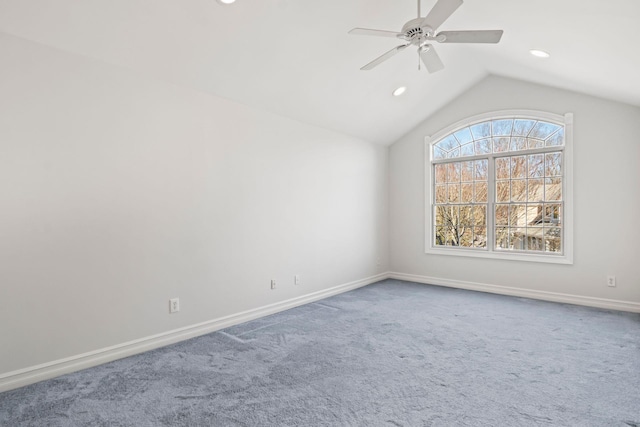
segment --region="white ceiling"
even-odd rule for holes
[[[395,39],[347,35],[353,26],[398,31],[404,23],[416,15],[416,0],[238,0],[234,5],[223,5],[214,0],[0,0],[0,31],[127,68],[151,77],[162,79],[381,144],[389,144],[488,74],[497,74],[583,92],[640,106],[640,0],[467,0],[439,30],[474,29],[505,29],[504,37],[499,45],[437,45],[437,50],[447,68],[433,75],[417,69],[417,55],[410,48],[370,71],[359,71],[360,67],[400,43]],[[552,56],[548,59],[537,59],[527,53],[532,47],[547,50]],[[392,98],[391,91],[402,84],[409,88],[405,96]],[[423,16],[436,0],[422,0]]]

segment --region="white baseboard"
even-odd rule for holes
[[[0,375],[0,392],[6,391],[65,374],[88,368],[216,331],[222,329],[342,293],[386,279],[393,279],[463,289],[587,306],[630,312],[640,313],[640,303],[542,291],[439,278],[394,272],[388,272],[291,299],[201,323],[150,336],[105,348],[6,373]]]
[[[640,303],[583,296],[543,291],[510,287],[480,283],[455,280],[409,274],[394,272],[389,272],[388,278],[419,283],[463,289],[514,296],[557,302],[630,312],[640,313]]]
[[[302,305],[368,285],[387,278],[388,272],[373,276],[284,301],[193,325],[150,336],[105,348],[26,368],[6,373],[0,375],[0,392],[6,391],[65,374],[95,366],[105,363],[206,334],[235,325]]]

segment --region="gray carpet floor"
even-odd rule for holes
[[[0,394],[0,426],[447,426],[640,426],[640,315],[388,280],[366,287],[174,345]]]

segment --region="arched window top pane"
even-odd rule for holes
[[[460,145],[457,140],[453,134],[450,134],[441,140],[438,144],[439,148],[443,150],[448,153],[448,152],[452,151],[460,146]]]
[[[513,136],[527,136],[537,121],[529,119],[515,119],[514,122]]]
[[[512,118],[507,120],[492,120],[492,132],[493,136],[511,136],[512,131],[513,127],[513,122]]]
[[[544,140],[548,138],[560,128],[561,126],[545,122],[538,121],[535,125],[529,135],[531,137]]]
[[[471,156],[478,156],[493,153],[501,153],[564,145],[564,126],[543,120],[523,117],[513,117],[507,118],[501,117],[471,124],[458,129],[444,136],[432,145],[432,152],[434,160]]]
[[[486,121],[470,126],[470,128],[474,136],[474,139],[477,140],[487,138],[491,136],[491,121]]]
[[[460,144],[465,144],[474,140],[472,136],[469,128],[467,127],[466,127],[454,133]]]

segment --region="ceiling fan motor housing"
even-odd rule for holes
[[[422,26],[425,18],[417,18],[407,22],[402,28],[401,32],[398,37],[410,42],[418,43],[422,38],[427,37],[432,37],[434,32],[433,29],[427,26]]]

